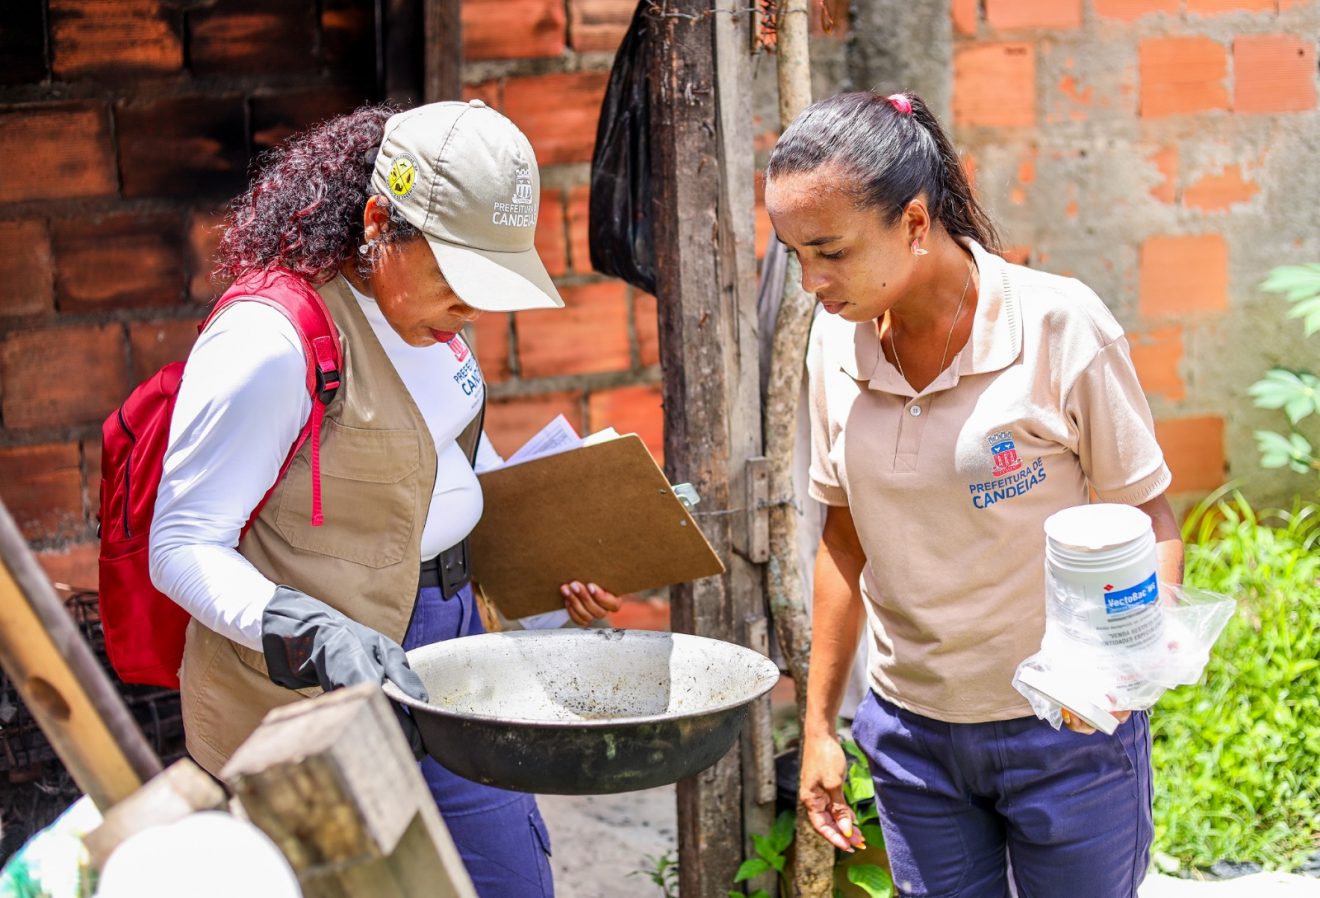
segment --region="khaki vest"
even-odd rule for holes
[[[237,548],[269,580],[301,590],[401,643],[413,609],[419,576],[421,535],[433,490],[437,458],[428,427],[341,276],[319,289],[340,331],[343,348],[343,385],[327,410],[321,434],[320,460],[324,522],[320,528],[310,525],[311,496],[310,439],[302,448]],[[181,673],[182,713],[188,751],[197,762],[215,774],[272,708],[321,692],[316,688],[293,691],[270,682],[263,654],[230,641],[193,620],[189,625]]]

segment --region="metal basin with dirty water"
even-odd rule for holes
[[[493,632],[409,650],[408,660],[429,691],[430,703],[413,700],[386,682],[387,695],[410,708],[428,753],[447,768],[473,781],[526,792],[588,794],[630,791],[670,783],[708,768],[727,752],[735,740],[751,702],[770,691],[780,675],[774,662],[740,645],[692,635],[612,629]]]

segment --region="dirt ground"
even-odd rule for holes
[[[539,802],[551,833],[557,898],[618,898],[621,894],[642,898],[658,898],[660,892],[640,870],[648,867],[646,856],[659,857],[671,851],[676,853],[677,835],[675,787],[669,786],[639,792],[598,796],[541,796]],[[1149,876],[1140,891],[1141,898],[1320,898],[1320,880],[1277,874],[1261,874],[1223,882],[1198,883],[1156,875]]]

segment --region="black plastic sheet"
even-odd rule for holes
[[[588,228],[591,263],[594,270],[618,277],[646,292],[655,294],[656,270],[651,215],[652,192],[650,174],[650,112],[647,81],[647,68],[650,55],[647,14],[650,0],[640,0],[629,28],[618,48],[602,105],[592,162]]]

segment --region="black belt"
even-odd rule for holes
[[[432,559],[422,562],[420,566],[419,587],[440,587],[445,598],[450,598],[469,582],[471,578],[468,561],[468,543],[465,539]]]

